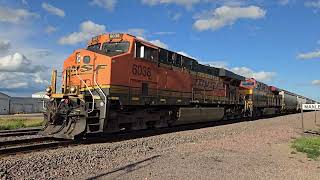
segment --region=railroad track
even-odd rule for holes
[[[6,155],[32,151],[39,150],[47,149],[56,148],[69,145],[76,143],[76,141],[70,140],[59,139],[50,137],[37,137],[39,138],[23,139],[16,140],[2,141],[0,143],[0,156],[2,155]]]
[[[42,128],[27,128],[29,129],[25,129],[11,130],[6,130],[0,131],[0,137],[7,137],[14,136],[18,136],[33,135],[38,133],[41,129]]]
[[[77,140],[69,140],[61,139],[50,137],[40,137],[25,139],[21,139],[4,141],[0,141],[0,156],[20,153],[25,152],[37,151],[46,149],[50,149],[68,146],[71,145],[88,144],[105,143],[109,143],[116,142],[144,137],[154,136],[162,134],[175,132],[202,128],[207,127],[214,126],[239,122],[239,120],[230,120],[223,122],[216,122],[193,124],[171,127],[156,129],[152,129],[136,131],[115,133],[113,134],[97,134],[94,136],[87,136],[83,139]]]
[[[176,132],[211,127],[230,124],[237,123],[244,121],[253,121],[259,119],[247,118],[243,118],[239,119],[235,119],[222,121],[217,121],[204,123],[190,124],[171,127],[162,128],[156,129],[151,129],[136,131],[115,133],[113,134],[95,134],[95,136],[87,136],[83,139],[77,140],[69,140],[61,139],[50,137],[40,137],[28,139],[24,139],[5,141],[0,142],[0,156],[5,155],[15,154],[23,152],[37,151],[39,150],[50,149],[69,146],[70,145],[88,144],[105,143],[109,143],[122,141],[131,139],[135,139],[145,137],[155,136],[157,135]]]

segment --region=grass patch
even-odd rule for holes
[[[318,137],[304,137],[302,138],[296,139],[293,143],[292,147],[296,149],[298,152],[302,152],[307,154],[307,157],[316,160],[320,155],[320,138]]]
[[[42,125],[43,124],[43,120],[41,119],[20,119],[16,118],[18,119],[0,119],[0,130],[9,130],[23,128],[34,127],[38,127]]]

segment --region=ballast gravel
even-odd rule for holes
[[[73,146],[22,154],[0,157],[0,179],[7,179],[162,179],[269,179],[320,179],[320,161],[310,160],[303,154],[295,152],[291,147],[291,141],[303,135],[301,128],[301,114],[294,114],[285,116],[204,128],[170,133],[153,136],[110,143],[103,143]],[[304,113],[305,121],[313,121],[314,113]]]

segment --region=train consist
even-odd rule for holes
[[[51,84],[46,90],[47,94],[50,98],[46,105],[45,119],[46,123],[43,133],[49,136],[72,139],[91,134],[107,133],[173,126],[183,124],[195,123],[245,117],[255,117],[294,112],[300,109],[301,103],[311,103],[315,101],[278,88],[269,86],[254,79],[247,79],[228,70],[204,65],[193,59],[172,51],[167,50],[128,34],[115,33],[100,35],[91,39],[86,48],[75,50],[64,62],[62,76],[63,74],[61,93],[57,93],[56,87],[57,71],[53,70]]]

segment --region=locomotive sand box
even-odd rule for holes
[[[107,133],[173,126],[183,124],[196,123],[244,117],[259,117],[263,116],[289,113],[298,111],[303,103],[315,103],[311,99],[259,82],[254,79],[249,79],[222,68],[217,68],[201,64],[196,60],[162,48],[128,34],[115,33],[111,34],[102,34],[91,39],[86,49],[77,49],[64,61],[63,72],[62,93],[57,93],[57,71],[53,71],[51,84],[46,90],[50,100],[46,105],[45,119],[46,123],[43,134],[56,137],[72,139],[91,134]]]

